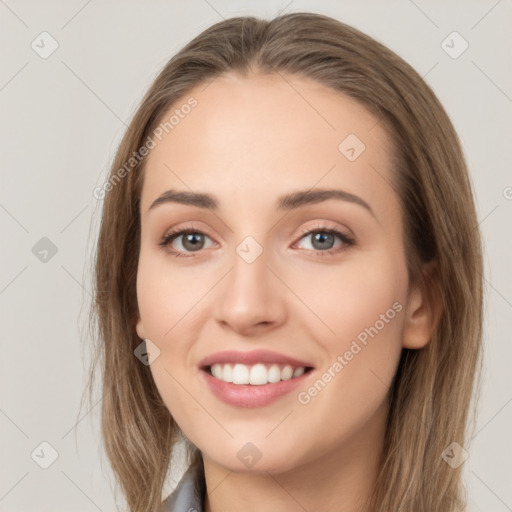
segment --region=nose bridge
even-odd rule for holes
[[[219,299],[217,310],[217,318],[238,330],[248,329],[258,324],[276,324],[283,320],[285,311],[282,290],[279,290],[279,282],[267,267],[270,263],[271,255],[255,237],[247,236],[236,246],[232,260],[232,269],[226,277],[226,281],[222,289],[222,295]]]
[[[236,247],[232,262],[233,269],[229,281],[229,293],[234,294],[239,302],[250,304],[254,307],[268,299],[271,294],[272,283],[270,283],[269,276],[270,273],[267,267],[269,260],[269,253],[253,236],[248,236],[241,241]]]

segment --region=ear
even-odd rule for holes
[[[403,348],[414,349],[420,349],[427,345],[438,326],[442,315],[442,301],[435,270],[435,263],[429,263],[423,267],[422,271],[416,281],[410,288],[405,315],[405,320],[402,341]]]
[[[145,330],[141,320],[140,313],[137,313],[136,327],[136,331],[139,338],[142,339],[146,339]]]

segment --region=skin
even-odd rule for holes
[[[141,243],[137,282],[139,313],[136,329],[140,339],[149,339],[161,350],[150,369],[163,400],[184,433],[203,453],[208,494],[204,505],[208,512],[269,509],[276,512],[312,510],[365,511],[364,503],[374,482],[384,434],[389,388],[397,368],[402,347],[420,348],[428,342],[433,325],[425,294],[409,282],[406,262],[403,221],[397,194],[390,185],[392,174],[388,135],[370,112],[354,100],[312,80],[286,75],[252,73],[248,78],[229,73],[193,90],[178,106],[192,95],[199,104],[151,151],[147,161],[141,199]],[[315,368],[298,391],[307,390],[351,345],[356,336],[374,323],[396,302],[403,307],[353,359],[307,404],[300,404],[295,391],[266,406],[253,409],[227,405],[212,394],[201,379],[198,364],[205,356],[224,350],[268,349],[310,362]],[[279,196],[310,188],[342,189],[366,201],[374,214],[354,202],[332,199],[286,212],[276,210],[275,204]],[[210,193],[220,202],[218,211],[167,202],[149,211],[151,203],[168,189]],[[168,231],[191,227],[206,234],[203,247],[195,251],[179,236],[170,247],[189,257],[176,257],[158,243]],[[334,228],[354,238],[354,245],[346,245],[335,236],[331,256],[303,230]],[[367,148],[354,162],[349,161],[337,148],[348,134],[356,134]],[[247,236],[252,236],[264,251],[249,264],[235,250]],[[261,459],[249,469],[236,455],[248,441],[261,452]]]

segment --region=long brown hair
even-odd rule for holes
[[[404,349],[390,393],[390,406],[380,469],[372,499],[372,511],[452,512],[464,509],[461,467],[453,468],[440,457],[452,441],[464,446],[473,389],[481,359],[482,299],[482,265],[481,244],[470,181],[458,138],[448,116],[430,88],[415,70],[392,51],[365,34],[332,18],[312,13],[292,13],[269,21],[250,17],[237,17],[217,23],[192,40],[167,63],[144,97],[125,134],[113,162],[108,183],[102,189],[104,200],[94,267],[94,299],[92,307],[96,355],[90,369],[89,402],[95,373],[101,369],[103,395],[101,427],[105,450],[131,512],[158,511],[171,462],[171,452],[181,432],[157,391],[149,368],[134,357],[134,350],[141,342],[134,329],[137,311],[136,280],[140,238],[139,204],[145,159],[129,162],[173,106],[193,88],[231,70],[244,76],[255,70],[264,73],[289,73],[309,78],[352,97],[376,115],[392,139],[394,157],[393,184],[402,204],[410,275],[418,277],[421,262],[434,262],[429,281],[436,289],[442,304],[442,317],[428,345],[420,350]],[[200,457],[198,449],[188,443],[190,461]]]

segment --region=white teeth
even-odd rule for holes
[[[284,367],[281,372],[281,379],[284,380],[288,380],[292,378],[293,374],[293,368],[290,366],[288,365]]]
[[[233,383],[236,384],[249,384],[249,369],[247,366],[240,364],[235,364],[233,368]]]
[[[218,379],[223,380],[223,372],[222,365],[218,364],[215,364],[211,366],[211,371],[212,375]]]
[[[273,365],[269,368],[268,372],[268,376],[267,378],[268,382],[273,383],[279,382],[281,379],[281,372],[279,366],[275,365]]]
[[[238,363],[233,365],[229,364],[215,364],[211,366],[211,372],[214,377],[225,382],[228,382],[239,385],[247,384],[256,385],[263,385],[269,383],[274,383],[291,379],[302,375],[305,371],[305,367],[298,367],[294,369],[291,365],[286,365],[281,368],[276,363],[267,368],[264,364],[260,363],[250,366]]]
[[[233,382],[233,371],[232,366],[227,364],[228,365],[224,365],[224,369],[222,371],[222,375],[220,378],[226,382]],[[222,364],[218,366],[222,367]]]
[[[295,369],[293,373],[293,377],[298,377],[302,375],[304,373],[305,369],[304,367],[299,367]]]
[[[252,366],[250,370],[249,379],[249,383],[253,385],[262,385],[267,383],[267,370],[263,364],[257,364]]]

